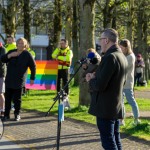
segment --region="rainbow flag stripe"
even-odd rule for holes
[[[36,61],[36,78],[33,85],[31,87],[30,82],[30,75],[31,73],[29,69],[28,68],[28,73],[26,83],[26,88],[28,89],[45,90],[56,90],[57,77],[58,71],[58,62],[56,61]]]

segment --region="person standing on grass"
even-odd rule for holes
[[[135,86],[137,82],[137,86],[140,86],[142,81],[140,80],[142,80],[145,66],[145,64],[141,54],[138,54],[136,58],[135,65],[135,71],[134,86]]]
[[[61,88],[62,88],[66,85],[67,85],[64,91],[66,96],[65,95],[64,99],[66,102],[65,101],[65,106],[66,108],[70,108],[69,100],[68,95],[69,97],[69,86],[67,84],[69,76],[69,69],[72,61],[73,55],[72,51],[69,46],[68,43],[69,42],[65,39],[61,39],[60,42],[60,47],[57,48],[53,51],[52,56],[53,59],[58,61],[58,69],[57,86],[57,92],[60,92]],[[61,81],[62,79],[62,83]]]
[[[123,119],[123,113],[122,94],[123,86],[125,82],[126,77],[127,61],[118,44],[118,34],[116,30],[109,28],[110,29],[105,29],[101,35],[100,41],[102,53],[105,55],[102,58],[101,62],[96,71],[96,73],[88,73],[86,76],[86,80],[89,84],[89,88],[94,91],[93,92],[93,98],[90,100],[95,101],[90,105],[89,112],[89,113],[95,116],[96,116],[97,124],[100,134],[102,145],[105,150],[122,150],[122,146],[120,136],[119,127],[119,119]]]
[[[1,118],[4,117],[5,105],[5,99],[4,95],[5,91],[5,82],[6,68],[6,64],[1,62],[0,60],[0,116]],[[0,57],[7,52],[6,51],[6,50],[3,46],[1,42],[0,43]]]
[[[131,45],[129,40],[125,39],[124,39],[120,41],[119,45],[122,51],[126,57],[128,62],[127,75],[126,83],[125,84],[123,89],[123,93],[127,100],[127,101],[132,108],[133,113],[134,117],[134,124],[136,125],[140,123],[139,117],[140,115],[139,116],[139,111],[138,106],[134,97],[133,86],[134,88],[134,76],[135,60],[135,56],[131,48]],[[120,125],[125,125],[125,124],[124,120],[120,120]]]
[[[5,111],[3,121],[10,119],[10,114],[11,104],[12,98],[14,102],[14,109],[15,107],[14,113],[15,121],[19,121],[20,119],[21,100],[22,90],[23,84],[25,80],[25,75],[28,68],[29,67],[31,71],[30,82],[31,86],[32,84],[33,86],[35,77],[36,69],[36,65],[34,60],[30,53],[26,50],[27,48],[27,40],[24,38],[19,38],[17,41],[17,49],[9,51],[9,52],[1,56],[1,60],[3,63],[7,63],[7,71],[5,83],[6,87],[5,98]]]
[[[35,53],[31,48],[29,43],[28,41],[27,49],[29,53],[30,53],[34,60],[35,60],[36,54]],[[25,84],[26,84],[26,80],[25,79],[24,84],[22,90],[22,95],[26,95],[29,94],[29,89],[26,89]],[[27,76],[27,71],[26,73],[26,78]]]
[[[17,48],[16,45],[15,38],[11,35],[7,35],[6,42],[7,42],[5,46],[6,52],[8,52]],[[11,109],[14,110],[14,103],[12,103]]]

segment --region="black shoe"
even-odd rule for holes
[[[3,118],[2,116],[2,121],[6,121],[10,119],[10,116],[4,116]]]
[[[4,112],[2,112],[4,111],[0,112],[0,118],[1,120],[4,116]]]
[[[21,119],[20,115],[15,115],[15,121],[19,121]]]

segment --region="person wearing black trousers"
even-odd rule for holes
[[[5,98],[5,111],[3,121],[10,119],[10,114],[11,104],[12,98],[14,103],[14,109],[15,107],[14,113],[15,121],[19,121],[20,120],[20,116],[21,102],[22,89],[25,79],[26,76],[25,75],[28,68],[28,66],[31,71],[30,82],[31,85],[35,84],[34,83],[35,76],[36,70],[36,65],[34,60],[30,53],[26,50],[28,43],[27,45],[27,40],[24,38],[19,38],[17,41],[17,49],[9,51],[9,52],[1,56],[1,60],[3,63],[7,63],[7,71],[5,83],[6,87]]]
[[[0,60],[0,117],[1,119],[4,115],[5,107],[5,99],[4,95],[5,91],[5,82],[6,68],[6,64],[1,62]],[[6,50],[0,41],[0,56],[6,53]]]

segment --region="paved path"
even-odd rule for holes
[[[0,150],[11,150],[9,149],[14,150],[24,150],[26,149],[22,148],[23,147],[16,144],[15,143],[10,141],[10,139],[6,139],[4,136],[0,141]]]
[[[5,124],[5,128],[4,137],[17,144],[18,146],[17,148],[13,148],[9,145],[10,143],[6,141],[0,141],[0,150],[1,148],[1,144],[3,147],[7,147],[7,149],[13,150],[20,150],[29,149],[36,150],[34,149],[49,150],[56,150],[57,126],[57,119],[55,116],[51,116],[45,117],[45,113],[42,113],[30,111],[24,111],[21,113],[22,119],[18,122],[13,121],[13,119],[4,123]],[[70,119],[65,119],[65,120],[62,124],[61,136],[60,145],[60,150],[102,150],[102,147],[100,146],[99,137],[99,133],[95,125],[90,125],[90,124],[77,121]],[[123,150],[150,150],[150,141],[147,141],[136,138],[122,134],[121,137],[122,135]],[[13,118],[13,115],[10,116]],[[19,148],[22,147],[22,149]]]
[[[150,91],[134,91],[135,97],[136,98],[143,98],[150,99]]]

